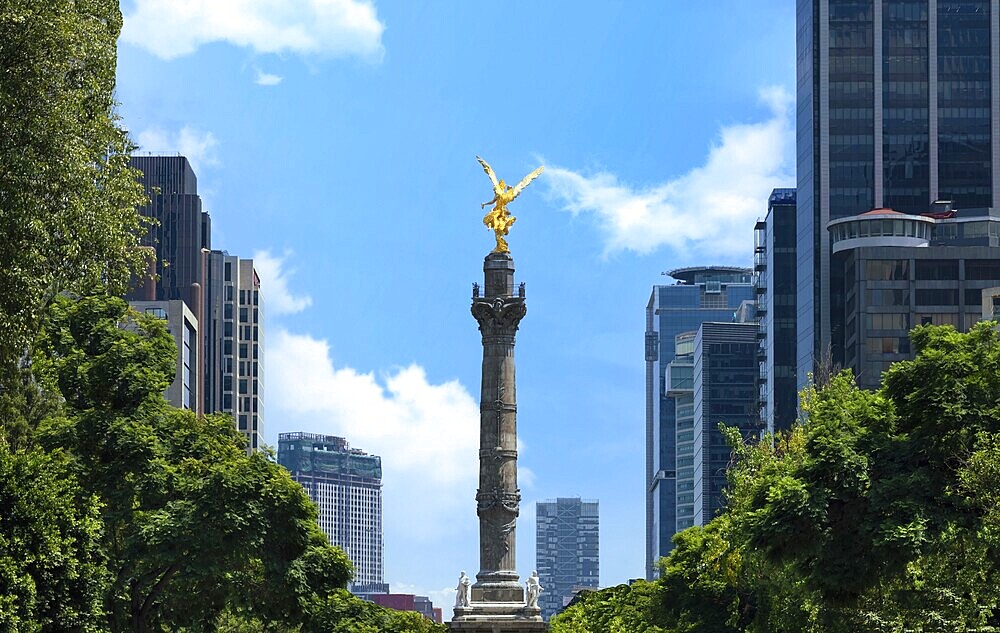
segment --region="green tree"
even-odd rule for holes
[[[64,631],[95,632],[103,630],[103,598],[108,579],[100,553],[101,524],[97,499],[81,491],[68,467],[65,455],[58,453],[50,455],[37,450],[13,453],[0,441],[0,590],[0,629],[5,631],[32,632]]]
[[[302,629],[303,633],[444,633],[448,629],[444,626],[432,622],[416,612],[398,611],[381,607],[353,596],[344,589],[338,589],[324,597],[311,600],[306,605],[306,617]]]
[[[659,633],[667,630],[652,623],[656,620],[657,597],[658,589],[656,585],[639,580],[629,584],[624,584],[598,591],[587,592],[580,595],[560,613],[551,618],[549,629],[551,633]]]
[[[117,124],[113,98],[116,64],[116,42],[123,20],[115,0],[7,0],[0,4],[0,138],[0,393],[16,390],[17,384],[29,378],[16,372],[49,304],[62,291],[87,289],[100,281],[116,292],[123,290],[134,267],[140,264],[144,254],[137,247],[141,220],[136,208],[145,197],[127,157],[131,147],[127,135]]]
[[[243,439],[228,416],[199,416],[168,406],[161,395],[171,378],[176,349],[162,322],[131,310],[125,301],[100,294],[75,299],[56,297],[35,348],[34,368],[42,383],[65,397],[65,414],[48,419],[38,428],[38,442],[48,450],[63,450],[72,455],[78,479],[100,498],[105,529],[102,544],[111,578],[106,604],[112,631],[147,631],[185,627],[207,631],[226,609],[245,610],[268,621],[294,623],[301,619],[302,605],[328,595],[351,579],[351,564],[341,550],[330,546],[316,523],[317,511],[301,487],[264,454],[247,455]]]

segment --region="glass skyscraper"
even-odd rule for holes
[[[692,469],[693,473],[692,502],[694,525],[704,525],[719,513],[724,506],[723,490],[726,484],[726,471],[732,460],[732,447],[728,445],[719,428],[720,423],[739,429],[744,438],[759,437],[762,427],[756,408],[757,323],[718,323],[706,322],[701,325],[694,339],[693,358],[693,405],[692,428],[688,433],[693,440]],[[678,500],[683,493],[680,486],[681,462],[678,458]],[[678,430],[678,441],[682,436],[682,431]]]
[[[756,315],[758,322],[758,407],[761,423],[767,431],[787,430],[797,418],[796,349],[796,189],[774,189],[769,198],[767,216],[755,226],[755,289],[757,294]]]
[[[817,359],[829,355],[833,364],[845,364],[844,351],[832,343],[843,338],[845,300],[842,270],[832,265],[828,222],[884,207],[912,215],[927,212],[935,200],[949,200],[959,209],[992,207],[1000,183],[1000,134],[990,134],[1000,128],[1000,25],[996,3],[985,0],[797,0],[797,383],[803,386]]]
[[[599,588],[599,502],[574,498],[560,498],[536,503],[536,566],[543,591],[538,599],[543,618],[547,620],[565,606],[581,588]]]
[[[680,337],[682,342],[690,339],[704,322],[731,322],[737,309],[755,296],[751,269],[735,267],[710,266],[678,269],[666,273],[675,280],[675,284],[654,286],[646,310],[645,358],[646,366],[646,576],[652,579],[657,573],[656,562],[672,549],[672,538],[679,526],[678,507],[684,510],[681,524],[688,519],[687,504],[694,504],[693,469],[687,478],[688,470],[693,468],[693,454],[689,455],[688,428],[679,428],[679,423],[688,424],[691,414],[686,407],[694,404],[684,399],[683,381],[692,379],[693,365],[684,366],[686,347],[676,349],[679,334],[690,333],[690,337]],[[675,367],[674,382],[669,382],[671,365],[679,351],[682,356]],[[684,475],[684,482],[691,482],[691,489],[679,490],[679,474]]]

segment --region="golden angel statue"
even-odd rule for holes
[[[481,209],[490,204],[494,205],[490,212],[484,216],[483,221],[486,227],[494,231],[497,244],[493,252],[502,253],[509,252],[508,244],[504,238],[508,233],[510,227],[516,222],[516,217],[510,215],[506,206],[515,199],[527,185],[543,172],[545,166],[540,166],[522,179],[515,187],[511,188],[502,179],[498,180],[492,168],[480,156],[476,157],[493,184],[494,196],[490,201],[481,204]]]

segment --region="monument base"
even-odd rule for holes
[[[537,607],[526,607],[523,602],[486,602],[482,603],[472,602],[470,607],[455,607],[453,620],[449,623],[449,630],[454,632],[469,633],[539,633],[547,632],[547,624],[541,619],[541,610]]]

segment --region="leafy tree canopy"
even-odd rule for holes
[[[0,138],[0,387],[19,379],[15,371],[35,333],[49,302],[62,290],[86,290],[101,281],[114,291],[122,291],[144,254],[137,247],[140,222],[137,206],[144,201],[144,193],[127,161],[131,145],[114,112],[116,41],[123,21],[117,2],[105,0],[8,0],[0,4]]]

